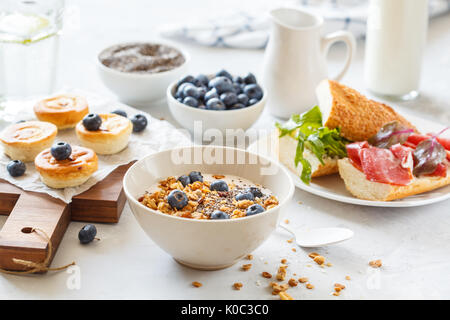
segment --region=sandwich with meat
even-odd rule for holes
[[[324,80],[316,89],[319,105],[300,115],[294,115],[285,123],[277,123],[279,137],[278,150],[279,160],[295,173],[307,184],[314,178],[339,172],[348,190],[355,196],[362,199],[385,201],[397,199],[435,189],[450,183],[449,164],[449,147],[450,141],[442,137],[442,133],[423,135],[407,120],[385,104],[370,100],[355,90],[331,80]]]

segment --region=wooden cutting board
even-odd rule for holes
[[[30,233],[30,228],[40,228],[49,236],[53,246],[52,255],[49,260],[50,264],[70,221],[78,221],[112,223],[117,223],[121,215],[126,199],[122,186],[123,176],[132,163],[119,167],[103,180],[85,192],[74,197],[71,203],[67,204],[46,194],[25,191],[0,178],[0,215],[9,215],[0,233],[0,268],[15,271],[22,271],[27,269],[22,265],[17,264],[11,259],[15,258],[35,262],[43,262],[48,252],[48,242],[36,232]]]

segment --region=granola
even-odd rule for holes
[[[181,176],[177,178],[172,176],[160,181],[157,186],[153,187],[151,191],[146,191],[143,196],[138,199],[141,203],[151,209],[159,211],[165,214],[186,218],[197,219],[218,219],[239,218],[259,213],[272,208],[278,205],[278,199],[268,190],[254,184],[247,180],[233,176],[228,177],[217,174],[212,175],[196,173],[202,178],[191,183],[188,176]]]

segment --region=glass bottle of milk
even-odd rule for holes
[[[369,13],[367,24],[367,34],[365,56],[365,80],[367,88],[373,93],[390,100],[411,100],[418,96],[422,59],[426,38],[428,19],[428,5],[427,0],[370,0]]]

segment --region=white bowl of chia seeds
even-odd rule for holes
[[[171,44],[151,42],[131,42],[118,44],[108,47],[100,52],[97,57],[97,68],[99,75],[106,87],[116,94],[121,101],[128,104],[136,106],[147,105],[152,102],[160,100],[165,98],[166,90],[170,83],[177,79],[187,72],[190,58],[188,53],[181,49]]]

